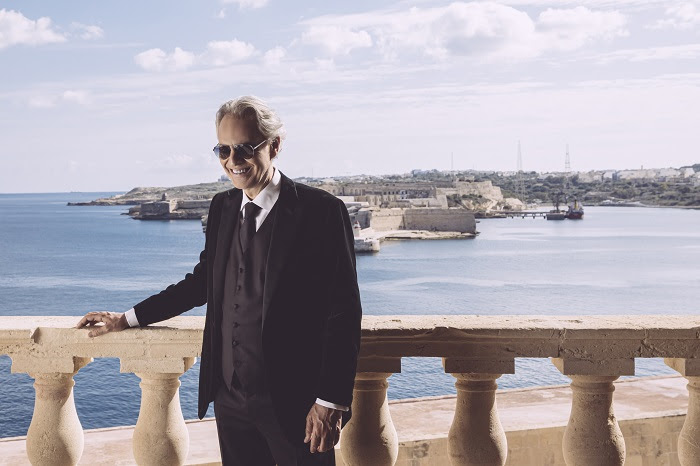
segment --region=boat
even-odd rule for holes
[[[554,195],[554,209],[547,212],[545,216],[546,220],[566,220],[566,212],[560,209],[560,197],[563,193],[558,193]]]
[[[547,213],[546,214],[546,219],[549,220],[564,220],[568,217],[566,217],[566,212],[553,210]]]
[[[568,209],[565,215],[567,219],[578,220],[582,219],[584,214],[584,210],[582,206],[577,199],[574,199],[573,203],[568,206]]]

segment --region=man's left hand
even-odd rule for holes
[[[317,403],[315,403],[310,410],[306,418],[306,435],[303,443],[310,443],[310,453],[323,452],[333,449],[338,442],[340,437],[342,418],[342,411],[322,406]]]

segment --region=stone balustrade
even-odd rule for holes
[[[398,438],[388,410],[386,395],[389,375],[401,371],[401,357],[442,357],[444,371],[455,376],[457,392],[455,413],[448,439],[448,455],[453,465],[505,465],[508,448],[495,401],[496,381],[502,374],[515,373],[515,358],[550,358],[558,370],[572,379],[572,412],[562,441],[567,465],[623,465],[626,447],[613,410],[613,381],[623,375],[633,375],[635,358],[664,358],[667,364],[688,379],[689,408],[678,443],[679,461],[683,466],[700,465],[700,316],[461,316],[367,316],[363,318],[362,344],[355,386],[352,419],[342,433],[341,450],[346,465],[394,465],[398,454]],[[141,380],[141,407],[133,438],[134,456],[139,464],[183,464],[188,452],[188,436],[179,403],[179,377],[192,366],[200,350],[204,317],[180,317],[146,328],[132,329],[91,339],[86,329],[72,329],[79,317],[0,317],[0,353],[12,357],[12,372],[28,373],[35,381],[35,409],[27,437],[27,455],[33,465],[75,465],[83,451],[83,433],[73,401],[73,375],[96,357],[120,358],[122,372],[134,372]]]

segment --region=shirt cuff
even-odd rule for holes
[[[131,308],[131,309],[125,312],[125,315],[127,322],[130,327],[139,327],[140,325],[137,319],[134,308]]]
[[[328,402],[317,397],[316,402],[316,403],[322,406],[342,411],[348,411],[349,407]]]

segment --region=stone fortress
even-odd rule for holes
[[[368,230],[373,234],[377,232],[413,231],[428,232],[448,232],[471,235],[477,234],[474,211],[515,210],[522,209],[522,204],[518,199],[504,198],[501,190],[489,181],[478,182],[466,179],[423,181],[394,181],[371,179],[342,179],[298,180],[327,191],[343,200],[348,208],[353,223],[357,222],[361,230]],[[159,200],[142,202],[129,209],[129,215],[138,219],[198,219],[206,216],[210,202],[210,197],[203,199],[182,199],[168,196],[164,192]],[[229,184],[220,182],[214,185],[224,190]],[[384,239],[389,233],[379,236]]]

